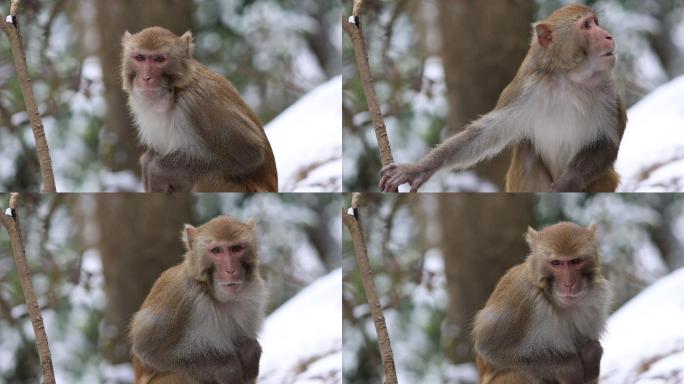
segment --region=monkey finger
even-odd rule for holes
[[[385,190],[385,186],[388,180],[389,180],[389,176],[387,175],[382,175],[379,181],[378,186],[381,191],[383,191]]]

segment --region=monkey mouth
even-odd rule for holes
[[[232,282],[222,282],[219,284],[222,289],[227,292],[232,293],[236,293],[241,289],[242,283],[241,281],[236,281]]]
[[[577,302],[583,297],[583,293],[578,293],[574,294],[557,294],[556,297],[559,302],[563,305],[568,306],[573,304]]]
[[[601,55],[603,57],[610,57],[614,56],[614,50],[611,50],[606,52]]]

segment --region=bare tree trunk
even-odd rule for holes
[[[107,112],[104,125],[105,133],[101,150],[104,162],[112,171],[131,170],[139,172],[138,160],[142,150],[137,141],[137,136],[128,112],[125,95],[122,89],[120,74],[121,54],[121,38],[125,30],[135,33],[148,26],[162,26],[180,35],[191,28],[192,0],[166,0],[146,1],[124,0],[113,1],[109,0],[97,0],[96,26],[100,41],[98,53],[101,61],[107,106]]]
[[[440,34],[442,38],[442,55],[449,102],[448,128],[447,137],[462,130],[468,122],[489,111],[495,106],[501,91],[513,78],[526,53],[531,33],[530,25],[534,16],[534,2],[530,0],[511,0],[507,1],[493,0],[463,1],[457,0],[438,0]],[[474,168],[478,175],[496,184],[503,190],[505,174],[511,155],[507,152],[490,161],[482,163]]]
[[[96,218],[100,236],[99,247],[101,253],[106,293],[108,298],[101,342],[104,356],[112,363],[120,363],[129,360],[127,332],[131,316],[140,306],[154,282],[164,270],[182,261],[183,248],[180,235],[184,223],[190,223],[192,194],[96,194]]]
[[[524,240],[524,235],[528,226],[533,225],[534,194],[440,194],[439,199],[439,208],[442,233],[441,247],[443,254],[449,294],[449,300],[447,312],[447,324],[442,343],[445,355],[456,363],[472,361],[472,342],[470,336],[471,323],[476,311],[482,308],[498,280],[510,267],[521,262],[527,254],[528,248]]]

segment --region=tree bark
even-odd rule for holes
[[[367,247],[361,226],[359,209],[361,201],[361,193],[353,193],[350,212],[342,212],[342,221],[349,231],[354,246],[357,263],[377,334],[379,348],[383,365],[384,373],[384,383],[389,384],[397,384],[397,379],[396,372],[391,344],[381,303],[377,293],[373,279],[373,274],[367,252]]]
[[[533,0],[483,0],[473,1],[451,0],[438,0],[440,34],[442,39],[441,48],[449,107],[447,137],[459,132],[471,121],[493,109],[502,90],[513,78],[528,48],[535,8]],[[503,190],[505,174],[510,160],[510,154],[508,150],[501,155],[474,168],[479,176],[492,182]]]
[[[0,222],[5,228],[9,235],[20,282],[36,339],[36,344],[43,376],[43,382],[46,384],[55,384],[55,379],[50,350],[43,320],[32,283],[32,275],[26,258],[24,242],[17,210],[19,196],[16,192],[10,195],[9,208],[5,211],[4,215],[0,213]]]
[[[137,311],[155,281],[164,270],[181,262],[184,251],[180,235],[184,223],[191,223],[191,194],[96,194],[96,218],[99,231],[99,249],[101,254],[106,294],[108,298],[101,342],[103,355],[112,363],[120,363],[130,360],[127,337],[129,322],[133,313]]]
[[[528,226],[533,225],[534,194],[441,194],[438,198],[439,212],[442,231],[441,246],[443,254],[449,297],[447,312],[447,330],[444,334],[442,343],[445,355],[456,363],[472,362],[472,341],[469,335],[475,313],[481,309],[501,276],[511,267],[523,261],[528,251],[524,236]]]

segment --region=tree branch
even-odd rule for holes
[[[0,14],[0,28],[6,35],[10,43],[21,90],[27,111],[32,127],[33,134],[36,144],[36,151],[39,162],[43,185],[42,192],[56,192],[54,177],[48,145],[45,135],[43,124],[36,104],[34,95],[31,86],[31,81],[28,70],[25,53],[16,13],[19,6],[19,0],[12,0],[10,8],[10,15],[6,17]]]
[[[362,82],[363,88],[367,103],[372,119],[381,159],[382,165],[385,166],[394,162],[392,155],[385,124],[374,87],[374,82],[370,70],[368,55],[363,36],[360,19],[360,14],[363,0],[354,0],[352,17],[347,20],[342,16],[342,25],[343,29],[350,38],[354,49],[358,71]]]
[[[352,196],[352,212],[342,212],[342,216],[343,222],[350,232],[354,246],[356,257],[365,291],[371,312],[378,338],[378,344],[384,368],[385,384],[397,384],[397,378],[391,345],[381,304],[374,285],[373,279],[373,275],[367,252],[367,248],[360,223],[359,207],[361,202],[361,193],[354,193]]]
[[[35,293],[32,285],[31,272],[28,266],[17,210],[19,202],[19,193],[10,193],[9,208],[0,217],[0,221],[7,231],[9,235],[16,265],[31,321],[34,330],[41,368],[43,373],[43,382],[47,384],[55,384],[54,374],[47,336]]]

